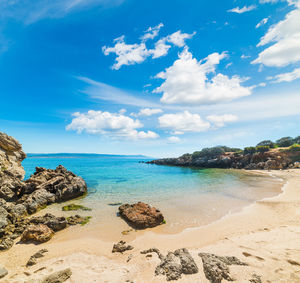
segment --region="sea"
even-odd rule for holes
[[[165,217],[167,223],[158,231],[162,233],[178,233],[187,228],[198,227],[216,221],[230,213],[235,213],[247,206],[261,199],[272,197],[280,193],[284,181],[270,175],[252,171],[225,169],[205,169],[155,165],[143,163],[154,158],[142,156],[130,156],[95,154],[60,154],[28,154],[26,159],[22,163],[26,173],[25,179],[35,172],[35,167],[42,167],[54,169],[60,164],[80,176],[86,181],[88,188],[88,193],[85,197],[67,202],[83,205],[92,209],[92,212],[79,212],[83,214],[89,214],[93,217],[90,225],[96,224],[102,225],[104,229],[126,229],[126,225],[118,218],[118,208],[120,204],[142,201],[150,204],[161,210]],[[47,210],[60,211],[64,204],[54,204]]]

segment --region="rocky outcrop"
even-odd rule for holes
[[[81,216],[70,217],[70,223],[63,217],[56,217],[50,214],[40,217],[28,219],[27,216],[34,213],[50,204],[57,202],[61,202],[82,196],[87,192],[87,187],[85,181],[60,165],[54,170],[37,167],[35,172],[28,180],[23,181],[25,173],[21,163],[26,156],[20,143],[12,137],[0,132],[0,250],[5,250],[10,248],[13,244],[15,239],[28,230],[28,225],[42,230],[41,227],[50,235],[49,229],[56,232],[70,225],[75,225],[79,223],[87,223],[91,217],[79,217]]]
[[[21,242],[32,242],[43,243],[49,241],[54,235],[54,231],[47,226],[43,224],[39,224],[35,225],[30,225],[26,228],[21,237]]]
[[[128,244],[127,246],[125,241],[122,241],[118,242],[119,243],[113,245],[112,253],[117,253],[115,252],[122,253],[128,250],[132,250],[133,248],[133,246],[129,245]]]
[[[138,203],[130,205],[131,204],[125,204],[120,206],[119,208],[119,212],[120,216],[126,220],[129,224],[135,228],[139,229],[143,229],[157,226],[163,223],[164,222],[164,218],[161,212],[157,209],[156,208],[142,202],[138,202]]]
[[[26,155],[22,150],[22,146],[18,141],[11,137],[5,134],[0,132],[0,198],[3,198],[5,200],[13,200],[17,198],[18,194],[22,191],[23,185],[22,181],[24,177],[25,173],[23,168],[21,162],[25,159]]]
[[[71,269],[69,268],[67,268],[67,269],[55,272],[48,276],[44,278],[41,282],[42,283],[62,283],[66,281],[71,277],[72,273]]]
[[[187,249],[183,248],[184,249],[179,249],[174,252],[170,252],[164,257],[157,248],[152,248],[152,249],[141,251],[141,254],[147,254],[152,252],[156,253],[161,261],[159,265],[155,268],[155,275],[165,275],[167,280],[168,281],[181,279],[182,274],[193,274],[198,273],[198,268],[194,260],[190,254]]]
[[[211,168],[231,168],[236,169],[259,170],[275,170],[293,168],[300,168],[299,162],[300,158],[300,152],[292,153],[278,151],[274,150],[275,151],[271,151],[260,153],[248,154],[233,152],[225,152],[219,155],[213,156],[198,156],[195,154],[184,154],[183,156],[176,158],[166,158],[145,162],[149,164],[164,165],[177,166],[188,167]],[[299,161],[295,161],[296,158]]]
[[[44,257],[44,254],[49,251],[46,249],[41,249],[30,257],[26,264],[27,267],[32,266],[36,264],[37,264],[37,259]]]
[[[212,283],[221,283],[223,279],[227,280],[228,281],[234,281],[230,274],[229,265],[243,265],[243,266],[247,265],[246,263],[242,262],[237,258],[233,256],[228,257],[226,256],[218,256],[213,254],[205,253],[198,253],[201,258],[203,263],[203,267],[206,278]]]

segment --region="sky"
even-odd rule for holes
[[[300,136],[300,0],[166,0],[162,1],[152,0],[1,0],[0,5],[0,130],[18,139],[27,153],[54,153],[61,152],[80,153],[141,154],[156,157],[174,156],[212,146],[223,145],[243,148],[267,139],[276,140],[284,136]]]

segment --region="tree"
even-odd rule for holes
[[[254,147],[245,147],[244,150],[244,154],[254,154],[256,152],[256,148]]]
[[[280,147],[287,147],[291,146],[294,142],[293,138],[289,137],[283,137],[276,141],[276,144]]]
[[[259,146],[269,146],[269,148],[274,148],[275,145],[274,144],[271,140],[264,140],[260,142],[256,145]]]
[[[294,138],[293,142],[297,144],[300,144],[300,136],[296,136],[298,137]]]
[[[197,151],[192,154],[192,159],[194,160],[198,158],[216,158],[224,154],[225,150],[221,147],[214,147],[210,148],[204,148],[200,151]]]
[[[261,145],[262,146],[257,146],[256,148],[257,152],[262,153],[268,152],[270,149],[270,147],[269,146],[265,146]]]

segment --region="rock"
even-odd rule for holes
[[[238,258],[234,257],[229,257],[217,256],[213,254],[205,253],[198,253],[201,258],[203,263],[203,267],[205,275],[208,280],[213,283],[221,283],[223,279],[227,280],[228,281],[234,281],[234,280],[230,275],[230,273],[228,265],[248,265],[245,263],[241,262]]]
[[[261,278],[262,277],[256,274],[253,274],[251,280],[250,278],[249,282],[254,283],[262,283]]]
[[[1,278],[5,277],[8,273],[8,272],[1,264],[0,267],[0,278]]]
[[[88,223],[90,221],[91,217],[92,216],[81,217],[80,215],[77,215],[73,216],[67,217],[67,221],[69,225],[75,225],[79,224],[84,225]]]
[[[125,241],[121,241],[116,244],[114,244],[112,251],[112,253],[116,253],[117,252],[122,253],[128,250],[132,250],[134,248],[130,245],[126,245],[126,242]]]
[[[46,249],[42,249],[40,250],[33,255],[31,256],[26,265],[27,267],[30,266],[35,265],[37,263],[37,259],[43,257],[44,257],[44,253],[48,252],[48,250]]]
[[[164,218],[161,212],[157,209],[149,205],[142,202],[138,202],[138,203],[132,205],[128,204],[120,205],[119,210],[120,216],[124,218],[127,222],[134,227],[139,229],[143,229],[151,227],[154,227],[163,223],[164,222]]]
[[[53,230],[49,228],[49,227],[43,224],[39,224],[35,225],[31,224],[33,225],[30,225],[26,228],[21,237],[21,241],[24,242],[28,242],[32,241],[40,243],[46,242],[50,240],[53,236],[54,234]]]
[[[167,280],[167,281],[174,280],[179,280],[177,279],[181,278],[182,270],[181,263],[180,265],[180,260],[174,253],[170,252],[169,252],[166,257],[165,257],[162,259],[160,264],[156,267],[155,271],[155,275],[165,275]]]
[[[72,272],[70,268],[66,268],[68,269],[63,270],[53,273],[50,275],[44,278],[41,283],[62,283],[64,282],[70,278],[72,274]]]
[[[56,232],[65,228],[66,228],[67,224],[67,221],[65,217],[57,217],[49,213],[48,213],[43,216],[33,217],[30,219],[30,223],[35,224],[43,224],[47,226]]]
[[[167,281],[174,280],[178,280],[182,274],[193,274],[198,273],[198,268],[194,260],[190,254],[187,249],[184,248],[176,250],[174,253],[170,252],[165,256],[162,255],[159,250],[155,248],[152,248],[147,250],[141,251],[141,254],[147,254],[153,252],[157,254],[161,261],[161,263],[156,267],[155,271],[155,275],[165,275],[167,280]]]
[[[126,262],[128,262],[133,258],[133,254],[130,254],[128,257]]]
[[[180,260],[182,268],[182,273],[185,274],[193,274],[198,273],[198,268],[194,260],[190,254],[187,249],[183,248],[184,249],[179,249],[174,252],[174,254],[180,258]]]
[[[24,177],[25,173],[23,168],[21,164],[22,160],[26,157],[25,153],[22,150],[22,146],[18,141],[4,133],[0,132],[0,198],[7,200],[11,200],[15,199],[17,195],[21,192],[23,187],[21,182]]]
[[[7,210],[0,206],[0,229],[1,229],[7,226],[8,224],[8,220],[7,218],[8,214]]]
[[[3,237],[0,243],[0,250],[7,250],[11,248],[13,246],[14,242],[10,237],[5,237],[4,239]]]
[[[39,189],[30,194],[24,202],[24,204],[27,208],[28,213],[31,214],[35,213],[36,212],[40,209],[44,208],[48,205],[55,202],[56,198],[54,194],[49,192],[45,189]]]
[[[83,195],[87,192],[87,186],[85,182],[82,178],[77,176],[65,168],[60,164],[55,170],[38,167],[36,168],[36,172],[25,182],[27,186],[27,192],[43,189],[55,195],[55,201],[58,202],[66,201]]]

